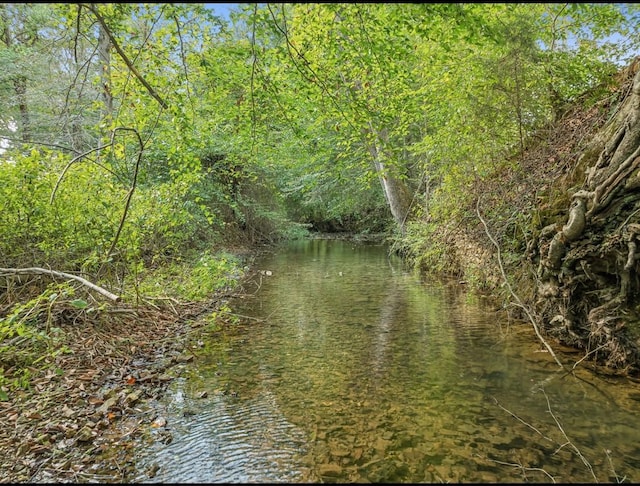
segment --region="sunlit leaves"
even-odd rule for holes
[[[3,122],[20,117],[21,104],[12,83],[17,75],[28,79],[26,96],[33,132],[41,141],[67,148],[63,157],[16,155],[17,168],[3,168],[0,179],[28,194],[22,198],[0,187],[3,229],[9,231],[7,250],[17,241],[32,242],[43,255],[62,254],[96,264],[100,252],[109,245],[133,177],[139,146],[125,136],[70,169],[51,208],[44,203],[62,167],[75,155],[108,143],[115,128],[134,128],[144,139],[144,151],[128,221],[124,227],[122,255],[133,258],[156,251],[179,252],[181,245],[207,231],[236,223],[245,227],[257,218],[282,222],[281,200],[297,218],[316,212],[337,219],[359,212],[377,212],[385,203],[374,177],[377,162],[380,176],[394,175],[418,196],[425,178],[450,184],[444,192],[456,194],[470,178],[488,175],[496,160],[519,146],[523,137],[551,118],[560,107],[604,79],[613,68],[603,36],[633,34],[633,29],[616,4],[305,4],[241,4],[232,29],[228,29],[202,4],[97,4],[92,8],[75,4],[5,5],[2,21],[22,36],[19,43],[0,51],[7,68],[0,76],[0,102],[4,109]],[[112,117],[104,117],[104,60],[97,55],[97,11],[130,63],[112,50],[110,61],[110,93],[115,101]],[[132,65],[168,104],[165,110],[132,73]]]

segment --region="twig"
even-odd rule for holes
[[[552,410],[549,398],[542,386],[539,389],[545,397],[547,404],[548,412],[550,413],[558,428],[566,440],[566,442],[562,444],[554,451],[553,456],[566,446],[570,446],[580,458],[589,471],[596,482],[599,482],[590,463],[568,437],[564,429]],[[540,432],[538,429],[524,421],[512,412],[500,405],[495,397],[492,397],[497,405],[502,409],[546,439],[554,443],[554,441]],[[614,469],[609,455],[609,451],[605,450],[605,454],[607,455],[612,471],[618,482],[623,482],[626,478],[626,476],[620,480],[617,475]],[[553,480],[553,478],[544,470],[536,468],[526,468],[520,464],[516,464],[523,469],[538,470],[543,472]],[[516,466],[515,464],[505,463],[497,460],[489,459],[502,464]]]
[[[497,250],[497,257],[499,266],[505,285],[516,302],[515,304],[525,312],[531,323],[537,336],[560,367],[564,369],[564,366],[558,358],[550,346],[542,336],[538,328],[536,321],[527,307],[522,302],[515,292],[513,290],[509,282],[502,262],[500,246],[491,234],[485,221],[482,217],[479,209],[480,197],[479,197],[476,204],[476,210],[478,217],[483,225],[486,233],[488,237]]]
[[[109,144],[99,146],[95,148],[89,150],[83,153],[78,155],[69,161],[63,170],[60,174],[55,184],[50,197],[50,204],[53,204],[55,197],[57,191],[62,180],[69,169],[74,163],[86,157],[92,153],[105,149],[113,144],[113,138]]]
[[[613,466],[613,465],[610,454],[611,451],[604,449],[605,454],[607,457],[611,470],[611,471],[615,477],[618,484],[623,483],[626,479],[626,474],[623,478],[619,478]]]
[[[114,250],[117,244],[120,234],[125,222],[128,212],[133,194],[136,188],[138,174],[143,152],[145,147],[139,132],[135,128],[121,127],[117,127],[113,133],[115,134],[117,130],[131,131],[136,135],[140,148],[136,161],[134,171],[133,178],[130,189],[128,192],[123,212],[116,234],[110,247],[106,255],[105,260],[107,260]]]
[[[546,436],[535,427],[530,424],[526,422],[515,414],[501,405],[495,397],[492,397],[498,407],[505,411],[522,423],[533,430],[545,439],[551,442],[553,442],[554,441],[550,438]]]
[[[500,464],[519,468],[523,470],[523,473],[528,470],[529,471],[539,471],[543,473],[554,483],[556,483],[555,478],[550,474],[542,468],[532,467],[526,467],[519,463],[510,463],[497,460],[489,458],[485,458],[488,460]]]
[[[577,447],[571,442],[563,428],[555,415],[553,414],[548,396],[543,388],[539,388],[545,397],[548,406],[548,410],[555,422],[557,426],[567,441],[567,443],[562,445],[561,448],[565,445],[570,445],[580,458],[585,465],[589,470],[592,476],[597,483],[598,479],[594,473],[593,468]]]
[[[81,4],[93,13],[109,38],[112,45],[120,57],[125,63],[130,71],[140,82],[147,90],[150,95],[165,109],[169,106],[167,103],[155,90],[139,72],[123,50],[95,4],[91,3],[87,4]]]
[[[38,475],[38,474],[48,462],[51,462],[52,458],[50,455],[49,457],[47,457],[38,465],[37,469],[33,472],[29,481],[30,482],[37,482],[36,476]]]
[[[130,430],[123,435],[121,436],[119,440],[121,440],[127,437],[139,429],[141,424],[142,424],[142,420],[139,420],[137,424]]]
[[[160,307],[150,301],[153,300],[166,300],[171,309],[176,316],[180,315],[174,306],[172,302],[174,302],[177,304],[181,304],[176,299],[169,297],[154,297],[146,296],[141,298],[144,302],[153,307],[157,310],[160,310]]]
[[[577,365],[583,361],[589,356],[594,353],[606,346],[609,343],[605,343],[587,353],[579,360],[574,364],[571,370],[572,372],[576,367]]]

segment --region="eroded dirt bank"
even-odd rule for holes
[[[524,317],[505,288],[500,266],[505,270],[519,298],[530,309],[545,337],[552,344],[571,346],[584,352],[587,360],[622,374],[637,376],[640,371],[640,317],[638,297],[640,293],[638,248],[640,229],[640,60],[635,61],[616,76],[611,86],[601,90],[597,102],[587,96],[565,112],[557,122],[531,139],[528,148],[494,177],[478,182],[473,188],[475,196],[466,213],[482,216],[488,225],[484,228],[479,219],[461,224],[447,236],[461,268],[470,270],[504,299],[506,307],[517,317]],[[499,244],[503,260],[498,259],[491,237]]]

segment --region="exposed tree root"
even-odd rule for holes
[[[631,68],[633,72],[632,84],[616,115],[594,140],[594,145],[602,147],[594,166],[587,168],[583,186],[573,193],[566,223],[562,227],[557,223],[548,224],[541,230],[537,241],[538,279],[536,304],[547,331],[562,341],[587,350],[585,357],[590,356],[607,366],[628,372],[640,370],[639,338],[640,334],[640,315],[636,297],[640,291],[640,283],[637,251],[640,231],[640,72],[637,62]]]

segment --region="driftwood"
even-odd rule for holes
[[[23,275],[49,275],[53,277],[57,277],[75,280],[81,283],[85,286],[99,293],[114,302],[120,301],[120,297],[106,290],[79,276],[63,272],[45,269],[38,267],[31,267],[27,268],[0,268],[0,274]]]

